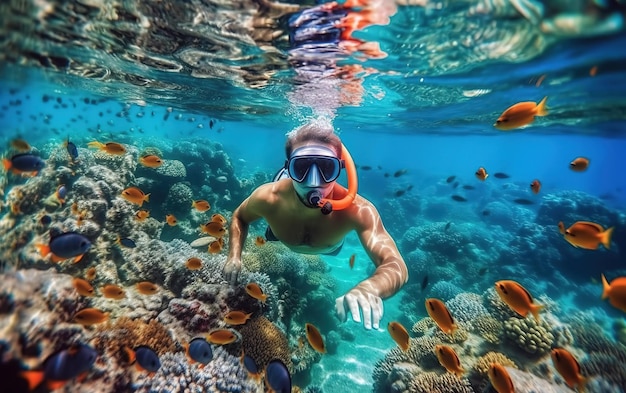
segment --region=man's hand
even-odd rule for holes
[[[225,279],[232,285],[236,285],[238,280],[239,274],[241,270],[242,264],[240,258],[233,258],[227,260],[224,266],[223,271],[223,275]]]
[[[346,312],[346,305],[355,322],[360,323],[360,312],[362,310],[364,327],[368,330],[373,328],[378,330],[380,321],[383,315],[383,303],[381,298],[368,292],[363,289],[353,288],[346,294],[336,299],[336,311],[341,321],[345,321],[347,317]]]

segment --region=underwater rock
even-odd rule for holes
[[[190,186],[182,182],[177,182],[170,187],[164,203],[163,210],[174,214],[187,213],[190,211],[193,199],[193,191]]]
[[[544,393],[570,393],[573,391],[564,385],[557,385],[524,371],[522,371],[512,367],[505,367],[510,376],[514,386],[515,386],[515,393],[535,393],[539,392]]]

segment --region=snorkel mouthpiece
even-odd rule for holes
[[[311,190],[313,191],[308,192],[306,196],[306,200],[310,206],[318,206],[319,203],[323,196],[320,191],[316,190]]]

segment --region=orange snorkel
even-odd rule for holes
[[[358,180],[355,166],[351,156],[346,148],[342,143],[342,149],[341,158],[344,162],[345,167],[348,179],[348,187],[347,194],[342,199],[336,200],[323,198],[318,201],[318,207],[320,207],[323,214],[328,214],[335,210],[343,210],[352,204],[357,194]]]

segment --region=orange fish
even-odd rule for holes
[[[596,76],[598,69],[598,67],[596,66],[592,66],[590,70],[589,71],[589,75],[592,77]]]
[[[220,239],[211,242],[208,247],[208,252],[212,254],[216,254],[222,251],[223,247],[223,238],[218,238]]]
[[[388,331],[393,339],[404,352],[408,351],[410,344],[410,340],[409,333],[403,325],[396,321],[388,322]]]
[[[545,96],[538,105],[534,102],[521,102],[514,105],[505,110],[499,117],[493,126],[500,130],[509,130],[514,129],[528,125],[534,121],[535,116],[546,116],[548,113],[546,106],[547,96]]]
[[[158,286],[150,282],[146,281],[142,282],[140,282],[136,284],[136,288],[139,293],[146,295],[151,295],[155,294],[158,290]]]
[[[74,278],[73,281],[73,285],[74,287],[81,296],[90,297],[88,296],[93,296],[94,292],[94,290],[91,284],[87,281],[83,279],[79,278]]]
[[[31,150],[31,147],[25,140],[18,138],[12,140],[10,144],[12,148],[22,152],[29,151]]]
[[[603,273],[601,277],[602,279],[603,289],[602,298],[603,300],[607,298],[609,299],[609,303],[614,307],[622,311],[626,312],[626,277],[620,277],[616,278],[609,284]]]
[[[266,242],[265,238],[262,236],[257,236],[255,240],[255,243],[257,246],[261,246],[265,244]]]
[[[126,297],[126,295],[124,289],[116,285],[112,284],[107,284],[100,288],[100,290],[104,297],[113,299],[120,300]]]
[[[503,301],[514,311],[523,317],[527,316],[529,312],[532,313],[536,321],[539,322],[539,313],[543,308],[544,306],[533,303],[533,299],[530,293],[520,284],[512,280],[503,280],[495,282],[495,290]]]
[[[142,222],[149,217],[149,213],[147,210],[143,209],[136,212],[135,217],[137,221]]]
[[[188,269],[191,270],[197,270],[201,269],[202,265],[202,261],[200,258],[196,257],[192,257],[187,260],[185,264]]]
[[[226,218],[222,215],[218,213],[211,215],[211,222],[215,222],[225,225],[227,222]]]
[[[567,229],[566,229],[564,234],[565,240],[575,247],[578,247],[591,250],[596,250],[601,243],[606,249],[610,249],[611,238],[614,228],[612,227],[606,230],[603,227],[596,223],[584,221],[578,221]]]
[[[267,299],[267,295],[263,293],[262,289],[261,289],[257,283],[252,282],[248,284],[247,284],[245,288],[246,293],[252,297],[264,303],[265,303],[266,299]]]
[[[581,373],[580,365],[573,355],[568,351],[562,348],[553,348],[551,351],[551,356],[553,364],[568,386],[573,389],[577,389],[579,391],[583,391],[587,380]]]
[[[126,153],[126,149],[123,145],[119,143],[113,142],[102,143],[97,141],[93,141],[88,143],[88,147],[98,149],[112,155],[122,155]]]
[[[561,220],[558,224],[559,232],[563,235],[565,235],[565,227],[563,222]]]
[[[177,225],[177,221],[176,217],[172,214],[167,214],[166,217],[166,221],[169,226],[175,226]]]
[[[540,192],[541,186],[542,186],[540,181],[536,179],[531,182],[530,187],[532,191],[534,194],[538,194]]]
[[[435,321],[438,326],[444,333],[449,334],[453,334],[458,328],[457,324],[455,323],[454,319],[445,304],[445,303],[438,299],[434,298],[428,298],[425,302],[426,309],[430,317]]]
[[[475,173],[476,178],[482,181],[486,180],[488,176],[489,176],[484,167],[480,167]]]
[[[122,191],[121,197],[127,200],[132,203],[139,205],[141,207],[144,202],[149,202],[149,198],[150,194],[145,194],[143,191],[136,187],[130,187]]]
[[[585,171],[588,167],[590,163],[590,160],[584,157],[578,157],[571,161],[570,164],[570,169],[577,172],[581,172]]]
[[[92,281],[95,279],[96,275],[96,268],[94,267],[88,268],[85,274],[85,279],[88,281]]]
[[[147,167],[153,168],[157,168],[163,164],[163,161],[158,156],[154,155],[146,155],[144,156],[139,158],[139,163]]]
[[[220,238],[224,236],[226,232],[226,230],[221,223],[211,221],[205,224],[201,224],[200,227],[201,231],[217,238]]]
[[[465,371],[461,365],[459,358],[455,351],[452,347],[445,345],[435,345],[435,353],[441,365],[448,371],[454,374],[460,378]]]
[[[209,203],[205,200],[197,200],[192,202],[192,208],[194,208],[198,211],[203,212],[208,211],[211,207]]]
[[[306,323],[305,326],[306,337],[309,343],[313,349],[322,354],[326,353],[324,341],[322,336],[318,329],[313,325],[309,323]]]
[[[86,218],[88,211],[86,210],[84,210],[79,213],[77,218],[76,225],[79,227],[83,225]]]
[[[356,254],[352,254],[349,259],[349,265],[351,269],[354,267],[355,260],[356,256]]]
[[[224,318],[224,322],[230,325],[240,325],[245,324],[250,317],[251,317],[252,313],[247,313],[247,314],[241,311],[231,311],[225,315]]]
[[[218,329],[212,331],[206,335],[206,339],[211,343],[219,345],[224,345],[229,344],[236,341],[237,337],[231,330],[227,329]]]
[[[492,363],[489,368],[488,372],[488,376],[491,384],[497,393],[515,393],[515,389],[511,378],[508,372],[505,367],[498,363]]]
[[[74,316],[72,322],[80,324],[84,326],[89,326],[100,323],[105,322],[108,318],[109,313],[105,313],[98,309],[94,308],[86,308],[77,312]]]

